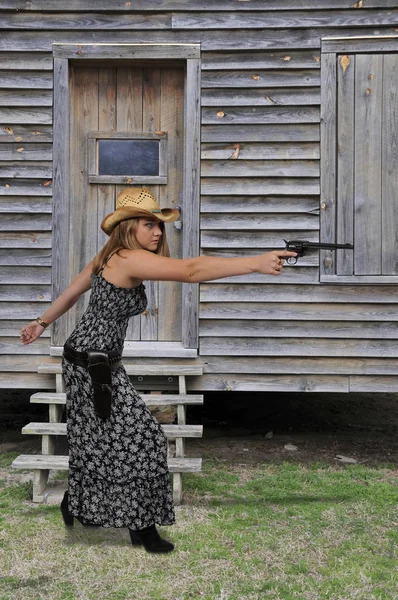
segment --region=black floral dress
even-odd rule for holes
[[[67,431],[69,450],[69,477],[68,484],[69,510],[75,516],[80,516],[86,521],[106,527],[128,527],[132,529],[141,529],[155,524],[170,525],[175,521],[171,486],[167,463],[167,442],[162,429],[132,385],[122,364],[112,371],[112,411],[109,419],[101,419],[94,413],[92,381],[87,370],[63,359],[63,371],[66,387]],[[147,306],[144,284],[133,289],[121,288],[103,279],[101,270],[98,275],[92,275],[91,296],[87,310],[68,340],[68,344],[78,351],[93,349],[108,351],[122,349],[129,318],[142,312]]]

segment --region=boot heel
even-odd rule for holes
[[[129,529],[129,531],[131,543],[134,546],[140,546],[142,545],[142,541],[141,540],[135,531],[131,529]]]
[[[69,513],[68,506],[68,492],[66,491],[60,506],[61,513],[64,521],[65,526],[69,527],[73,526],[74,520],[74,516]]]

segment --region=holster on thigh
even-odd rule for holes
[[[88,360],[88,371],[92,380],[94,391],[94,409],[96,414],[102,418],[109,418],[111,413],[112,387],[111,367],[109,363],[108,353],[95,350],[87,350]]]

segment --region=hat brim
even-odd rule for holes
[[[109,235],[115,227],[118,224],[122,221],[134,218],[140,218],[153,217],[167,223],[177,221],[180,217],[180,212],[178,209],[168,208],[161,209],[160,211],[150,211],[142,209],[126,207],[120,207],[105,217],[101,224],[101,228],[105,233]]]

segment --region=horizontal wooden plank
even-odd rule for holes
[[[351,376],[349,382],[349,391],[358,393],[362,392],[371,393],[396,393],[398,390],[398,376],[375,376],[371,377],[359,376]]]
[[[236,194],[259,195],[257,194],[288,195],[319,195],[320,191],[319,186],[319,179],[315,178],[253,177],[231,177],[227,178],[223,177],[204,177],[201,181],[201,193],[215,195]]]
[[[240,214],[236,213],[228,214],[222,213],[218,214],[208,213],[204,213],[201,217],[200,225],[202,230],[210,231],[213,230],[238,230],[242,231],[247,230],[251,231],[256,230],[285,230],[290,227],[296,230],[306,230],[319,231],[319,218],[315,215],[308,215],[296,214],[290,215],[280,214],[268,215],[252,213],[246,213]]]
[[[56,43],[52,45],[54,57],[73,59],[77,60],[92,59],[110,59],[114,60],[123,59],[155,60],[188,59],[200,59],[200,45],[191,42],[185,43],[171,43],[161,44],[148,42],[147,38],[144,43],[138,42],[127,42],[110,44],[82,43],[72,44],[74,43]]]
[[[40,303],[24,302],[15,302],[11,303],[7,302],[0,302],[0,319],[5,319],[9,320],[14,319],[22,319],[29,322],[35,318],[49,307],[49,304]]]
[[[32,422],[22,428],[22,434],[33,435],[61,435],[66,436],[66,423],[56,423]],[[176,437],[193,438],[199,438],[203,436],[203,425],[160,425],[165,435],[169,439],[175,439]]]
[[[38,126],[52,124],[52,108],[48,107],[37,107],[39,108],[25,107],[20,108],[18,107],[7,108],[3,107],[0,110],[0,122],[10,124],[34,124]]]
[[[140,394],[140,396],[147,406],[174,405],[198,405],[203,404],[203,395],[191,394]],[[66,394],[53,392],[49,393],[38,392],[32,395],[30,399],[30,403],[53,404],[66,405]],[[147,364],[147,369],[142,368],[142,375],[159,375],[159,373],[155,373],[156,365],[152,365],[150,370]],[[195,372],[196,377],[197,376],[202,374],[199,372]],[[158,365],[160,369],[165,365]],[[44,372],[42,368],[41,372]]]
[[[97,183],[95,184],[113,185],[117,184],[121,185],[125,185],[127,183],[143,184],[160,185],[167,185],[167,176],[151,176],[143,175],[145,176],[128,175],[118,176],[104,175],[100,176],[94,175],[89,175],[88,180],[90,184]]]
[[[327,11],[305,10],[299,10],[280,13],[275,11],[260,12],[228,13],[224,12],[172,13],[172,28],[176,30],[181,29],[237,29],[246,28],[251,29],[262,28],[260,29],[319,27],[351,27],[355,25],[363,27],[381,25],[395,26],[398,19],[398,12],[396,8],[388,10],[349,11],[331,10]]]
[[[393,358],[345,358],[344,361],[339,358],[321,357],[298,357],[282,356],[268,357],[250,356],[246,357],[222,356],[206,356],[205,361],[205,373],[233,374],[248,373],[263,375],[287,375],[294,374],[299,375],[303,374],[320,375],[371,375],[375,374],[392,375],[398,375],[398,361]],[[196,382],[201,380],[197,377]],[[194,382],[189,381],[189,385]]]
[[[292,284],[297,284],[301,285],[310,284],[317,284],[319,281],[319,267],[310,267],[301,265],[294,268],[288,266],[282,270],[282,272],[277,275],[264,275],[256,273],[225,278],[214,280],[214,283],[218,282],[226,284],[250,284],[255,285],[269,282],[275,283],[276,281],[279,285]]]
[[[267,213],[300,213],[319,214],[319,198],[295,196],[291,197],[269,196],[207,196],[203,195],[201,198],[201,211],[204,213],[208,212],[219,213],[248,213],[252,212]]]
[[[36,179],[44,179],[42,178],[51,179],[52,177],[52,163],[44,161],[31,162],[29,161],[19,162],[12,161],[8,162],[6,161],[0,163],[0,178],[12,178],[25,179],[29,178]]]
[[[231,257],[235,258],[238,257],[245,257],[256,256],[261,252],[271,250],[268,248],[257,249],[243,248],[236,248],[230,249],[222,247],[218,248],[202,248],[201,254],[205,256],[226,257],[226,258]],[[319,258],[317,253],[313,253],[300,258],[300,262],[295,267],[295,269],[299,269],[301,273],[304,273],[302,267],[319,267]],[[280,243],[279,239],[278,249],[284,249],[284,243]],[[319,280],[319,272],[318,276],[317,280]],[[280,281],[278,278],[278,284]]]
[[[44,90],[23,90],[20,89],[16,90],[2,90],[0,96],[0,106],[52,106],[52,99],[53,101],[52,91]]]
[[[338,275],[330,276],[322,276],[322,283],[349,284],[380,284],[388,284],[388,283],[396,285],[398,282],[398,275],[357,275],[353,276]]]
[[[53,67],[53,62],[51,54],[44,52],[40,53],[14,52],[3,52],[1,58],[1,67],[3,70],[20,71],[44,71],[42,70],[52,71]]]
[[[124,362],[126,358],[123,352],[123,362],[126,372],[130,376],[136,375],[147,376],[197,376],[202,374],[204,368],[199,364],[176,364],[168,365],[162,359],[162,363],[151,364],[141,363],[129,364]],[[61,362],[49,364],[45,363],[41,364],[38,368],[38,373],[45,373],[60,374],[62,371]],[[179,403],[183,400],[192,403],[197,403],[201,399],[197,397],[187,398],[184,395],[174,396],[169,395],[159,401],[171,401]],[[148,402],[151,400],[148,396]]]
[[[303,69],[280,70],[263,70],[259,69],[253,70],[237,70],[203,71],[201,79],[201,88],[274,88],[287,87],[291,88],[298,87],[312,87],[320,85],[320,74],[319,69]]]
[[[0,266],[51,266],[52,259],[51,261],[52,254],[50,249],[12,249],[9,248],[5,249],[0,249]]]
[[[0,355],[0,372],[5,373],[14,373],[14,377],[18,379],[25,374],[32,373],[37,374],[37,368],[44,360],[48,361],[53,360],[46,355],[33,355],[30,354],[26,355]],[[32,303],[31,311],[35,310],[37,306],[35,316],[45,310],[48,305],[46,304],[39,304]],[[48,375],[46,375],[42,378],[46,381],[52,381],[52,389],[55,389],[55,378]],[[30,314],[26,322],[31,320]],[[41,389],[39,383],[36,389]],[[38,382],[40,377],[39,375],[37,380]],[[22,389],[25,386],[21,385]]]
[[[27,213],[29,214],[23,213],[5,214],[3,213],[1,218],[3,231],[45,231],[51,230],[51,215],[47,214]]]
[[[27,143],[23,144],[19,143],[4,143],[0,145],[0,161],[17,161],[34,160],[43,161],[52,159],[52,144],[44,143],[40,143],[36,144],[32,143]]]
[[[241,177],[257,176],[264,177],[319,177],[319,161],[309,160],[247,160],[243,159],[237,160],[202,160],[201,165],[201,173],[202,177]]]
[[[49,30],[53,31],[70,29],[77,30],[102,30],[111,29],[120,30],[169,29],[171,26],[171,16],[166,14],[160,14],[152,13],[149,15],[133,13],[134,14],[113,14],[89,13],[82,15],[79,13],[69,13],[61,19],[58,15],[41,12],[30,12],[27,14],[23,12],[5,13],[0,22],[0,29],[7,30],[7,29],[18,30],[24,29]]]
[[[52,196],[52,180],[26,180],[12,179],[8,178],[0,181],[0,196],[20,196],[24,195],[29,196]]]
[[[230,142],[234,143],[251,142],[290,142],[319,142],[319,124],[292,124],[238,125],[234,125],[202,125],[201,130],[201,136],[202,142]]]
[[[252,52],[208,52],[203,54],[202,61],[202,70],[229,70],[250,69],[320,69],[320,53],[316,53],[312,51],[297,51],[293,50],[292,52],[266,52],[262,51]]]
[[[33,344],[29,344],[28,346],[24,346],[21,342],[19,338],[9,336],[0,337],[0,354],[28,355],[33,354],[39,354],[43,355],[49,352],[50,342],[49,338],[45,338],[41,337],[36,340]]]
[[[235,319],[247,319],[253,321],[252,326],[257,326],[257,320],[306,321],[315,321],[316,323],[328,321],[358,321],[358,326],[366,326],[365,322],[376,322],[379,326],[381,321],[394,322],[398,321],[398,313],[396,304],[387,305],[381,304],[362,304],[346,303],[336,304],[320,303],[316,304],[279,302],[234,302],[216,303],[202,302],[200,306],[200,318],[209,320],[214,319],[224,319],[228,321]]]
[[[270,284],[253,286],[247,285],[208,284],[200,285],[201,300],[205,302],[237,302],[241,301],[254,302],[307,302],[311,303],[319,302],[335,303],[334,302],[393,304],[397,302],[397,298],[395,286],[335,286],[331,285],[326,286],[320,285],[299,286],[291,285],[281,286]]]
[[[372,339],[394,340],[398,339],[398,323],[392,322],[354,322],[346,320],[340,322],[323,320],[316,314],[317,320],[299,321],[290,320],[287,316],[283,321],[253,320],[230,319],[226,320],[204,319],[200,321],[199,335],[201,338],[208,337],[230,337],[235,336],[239,338],[243,337],[264,338],[272,337],[277,338],[320,338],[339,339],[344,338],[361,340]]]
[[[217,11],[261,11],[266,10],[273,11],[303,9],[353,9],[351,1],[346,2],[343,6],[341,0],[280,0],[276,3],[270,4],[269,0],[258,0],[254,3],[240,0],[217,0]],[[100,11],[110,12],[109,0],[70,0],[67,4],[63,4],[56,0],[1,0],[0,9],[5,10],[14,9],[28,12],[50,10],[54,12],[64,12],[79,11],[83,12]],[[189,11],[214,10],[214,0],[191,0],[187,3],[180,0],[154,0],[150,3],[145,0],[134,0],[134,3],[126,4],[125,0],[112,0],[111,12],[126,12],[130,10],[144,12],[156,10],[158,11],[171,10]],[[362,7],[364,11],[373,8],[396,8],[396,0],[366,0]]]
[[[46,267],[6,267],[0,267],[0,279],[3,284],[51,284],[51,269]]]
[[[0,301],[12,302],[16,301],[27,302],[47,302],[51,301],[51,287],[48,285],[10,285],[0,284]]]
[[[34,390],[41,389],[54,389],[54,384],[53,377],[49,376],[41,376],[36,373],[29,373],[23,372],[19,373],[11,372],[0,372],[0,389],[30,389]],[[32,358],[34,358],[32,354]]]
[[[9,144],[11,142],[22,142],[26,143],[31,142],[35,143],[42,142],[52,142],[52,126],[22,125],[15,125],[5,124],[0,126],[0,144],[3,143]]]
[[[197,348],[185,348],[181,342],[151,341],[150,342],[144,341],[126,341],[124,344],[123,353],[123,357],[139,357],[176,358],[193,359],[197,357]],[[52,346],[50,350],[52,356],[61,356],[63,352],[63,348],[59,346]]]
[[[322,41],[322,52],[334,53],[336,52],[340,53],[365,52],[398,52],[398,39],[396,32],[391,35],[369,36],[367,31],[365,35],[355,37],[351,36],[347,37],[337,36],[326,37]]]
[[[193,378],[190,384],[192,390],[200,389],[204,391],[236,391],[259,392],[324,392],[347,393],[349,390],[349,380],[348,376],[331,375],[327,376],[306,375],[306,376],[283,374],[285,375],[240,375],[235,373],[230,375],[218,374],[206,374],[201,378]]]
[[[150,35],[151,43],[182,43],[186,44],[201,43],[201,51],[230,50],[282,50],[288,52],[295,50],[314,49],[319,50],[322,37],[341,37],[341,27],[314,27],[299,29],[267,29],[264,36],[264,28],[258,30],[240,28],[238,36],[232,35],[230,30],[189,30],[185,31],[171,30],[151,30]],[[104,31],[88,30],[83,33],[72,28],[64,31],[4,31],[0,39],[0,50],[9,51],[31,51],[40,52],[47,51],[52,52],[52,43],[91,43],[95,44],[102,43],[112,44],[119,43],[126,44],[126,31]],[[366,35],[373,36],[395,34],[394,26],[376,26],[367,28]],[[352,27],[344,30],[344,36],[363,36],[364,32],[363,27],[354,23]],[[136,30],[134,34],[134,43],[148,43],[148,30]],[[362,11],[354,11],[354,15]]]
[[[68,456],[54,455],[21,455],[13,461],[11,467],[17,469],[44,469],[67,470],[69,460]],[[168,468],[170,472],[199,472],[201,468],[202,459],[186,458],[168,458]]]
[[[284,249],[285,245],[284,240],[296,239],[301,240],[318,241],[318,232],[311,231],[307,230],[303,231],[296,231],[283,230],[279,231],[259,232],[255,231],[249,233],[245,232],[223,231],[201,231],[201,248],[221,248],[226,250],[230,248],[261,248],[262,250],[269,249]],[[313,254],[317,253],[317,251],[310,253]]]
[[[0,88],[28,90],[26,89],[52,89],[53,85],[53,78],[51,72],[42,71],[36,72],[15,70],[17,71],[0,70]],[[2,63],[0,68],[3,68]]]
[[[240,107],[236,106],[223,106],[202,108],[201,125],[216,124],[222,123],[225,124],[263,124],[290,123],[294,124],[305,123],[319,123],[320,117],[318,107],[291,107],[263,106]]]
[[[52,243],[51,232],[38,232],[33,232],[0,232],[0,248],[51,248]]]
[[[237,88],[231,89],[220,88],[202,89],[201,98],[201,102],[202,106],[243,106],[248,105],[276,107],[277,106],[295,106],[320,105],[320,91],[318,87],[315,88],[311,87],[305,88],[301,87],[280,89],[282,88],[265,88],[255,89],[248,87],[244,89]]]
[[[15,213],[19,212],[26,213],[52,213],[52,198],[48,196],[38,197],[10,196],[0,196],[0,213]],[[1,246],[1,237],[0,239],[0,248]]]
[[[20,343],[20,333],[22,328],[26,323],[26,319],[19,319],[14,318],[10,319],[5,320],[7,321],[0,320],[0,338],[18,338],[14,340],[16,343]],[[50,330],[45,330],[41,336],[42,339],[46,338],[50,338]]]
[[[200,354],[204,356],[209,355],[258,356],[273,356],[277,355],[292,356],[371,357],[398,357],[398,340],[333,339],[327,338],[308,339],[290,338],[255,338],[249,337],[229,338],[209,338],[200,338]]]

